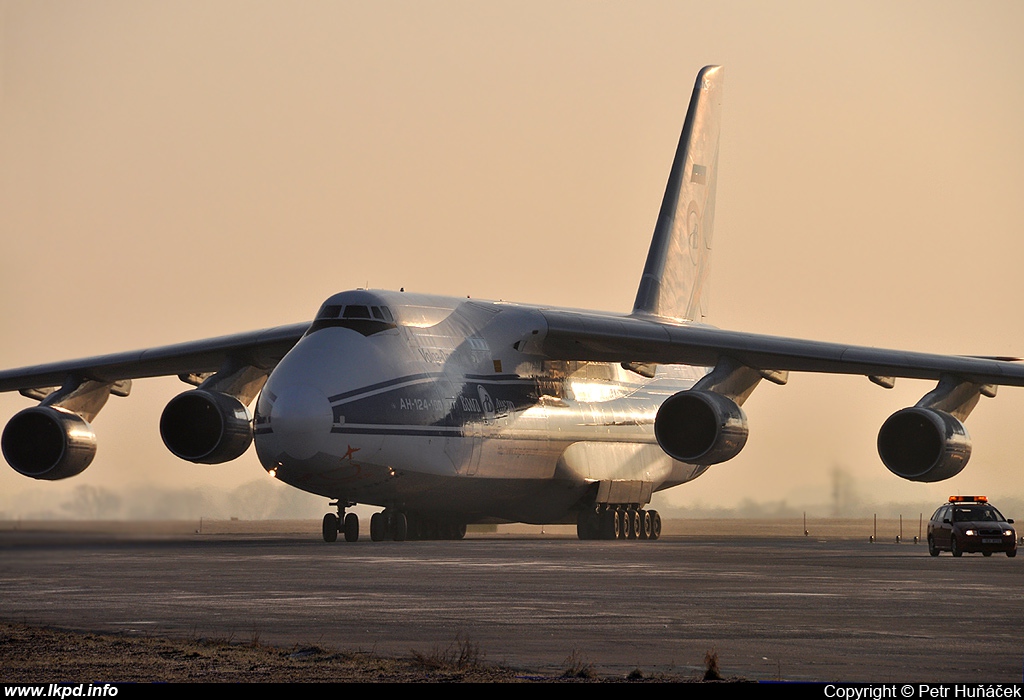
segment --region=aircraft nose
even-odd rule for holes
[[[333,421],[333,412],[327,397],[319,390],[311,386],[303,384],[294,384],[284,388],[274,396],[269,415],[270,432],[267,436],[274,452],[298,459],[307,459],[318,453],[329,436]]]

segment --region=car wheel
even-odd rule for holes
[[[963,553],[958,542],[957,538],[955,536],[951,538],[951,550],[952,556],[957,557],[961,557]]]
[[[928,551],[931,557],[935,557],[939,556],[940,550],[936,546],[932,537],[928,537]]]
[[[1007,556],[1008,557],[1012,558],[1016,556],[1017,552],[1016,547],[1015,549],[1009,550],[1006,552]]]
[[[986,557],[988,557],[992,556],[992,552],[983,552],[983,556]]]

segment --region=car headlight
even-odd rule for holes
[[[974,536],[978,533],[973,529],[967,529],[964,534],[967,536]]]
[[[1002,531],[1002,535],[1005,536],[1012,536],[1015,532],[1011,529],[1006,529]]]

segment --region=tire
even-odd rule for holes
[[[339,520],[337,515],[333,513],[326,513],[323,519],[322,528],[323,538],[325,542],[334,542],[337,540],[339,529]]]
[[[940,551],[934,543],[933,538],[929,537],[928,540],[928,551],[930,556],[935,557],[939,556]]]
[[[350,513],[345,516],[344,523],[344,535],[346,542],[357,542],[359,535],[359,523],[358,516],[354,513]]]
[[[378,512],[373,514],[370,521],[370,536],[372,541],[376,542],[386,540],[386,522],[382,513]]]
[[[655,510],[650,511],[652,525],[650,539],[653,540],[657,540],[660,538],[662,530],[662,522],[660,514]]]
[[[1017,549],[1015,547],[1014,549],[1008,550],[1006,553],[1007,557],[1011,558],[1015,557],[1017,553]]]
[[[408,522],[405,514],[400,512],[394,514],[392,523],[393,527],[393,537],[394,541],[405,541],[408,534]]]
[[[407,513],[406,516],[407,528],[406,541],[415,541],[428,539],[427,534],[427,527],[425,518],[417,514]]]
[[[641,523],[640,538],[644,540],[651,539],[652,529],[652,520],[650,512],[651,511],[643,510],[641,512]]]
[[[954,535],[951,539],[951,552],[952,556],[957,557],[961,557],[963,553],[957,539]]]

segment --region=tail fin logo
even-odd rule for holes
[[[689,232],[688,241],[689,254],[692,262],[695,266],[699,264],[701,252],[700,218],[696,201],[691,201],[688,208],[687,220]]]

